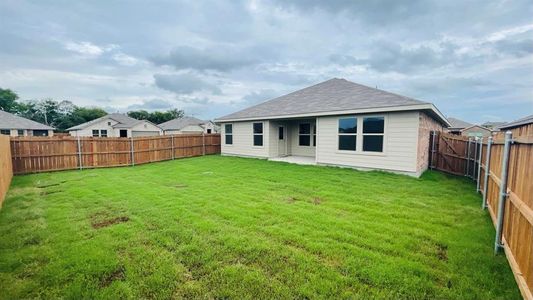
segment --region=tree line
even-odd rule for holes
[[[54,127],[59,131],[66,131],[66,129],[101,117],[108,114],[104,109],[96,107],[86,107],[78,106],[67,100],[57,101],[50,98],[39,100],[20,101],[18,96],[13,90],[0,88],[0,110],[8,112],[44,124]],[[181,118],[184,114],[183,110],[172,109],[163,112],[159,111],[149,112],[144,110],[128,111],[127,115],[133,118],[141,120],[148,120],[153,123],[158,124],[177,118]]]

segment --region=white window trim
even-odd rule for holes
[[[263,121],[259,122],[252,122],[252,127],[251,125],[252,133],[252,147],[259,148],[264,148],[265,146],[265,136],[264,138],[265,132],[265,125]],[[262,124],[262,132],[263,133],[259,134],[254,133],[254,124]],[[254,140],[256,135],[261,135],[262,137],[262,145],[254,145]]]
[[[300,122],[299,121],[297,130],[298,134],[298,144],[297,142],[298,147],[315,147],[313,144],[313,124],[310,122]],[[301,134],[299,128],[300,130],[300,125],[302,125],[303,124],[309,124],[310,133],[308,134]],[[300,145],[300,136],[309,136],[309,145]]]
[[[224,123],[223,129],[224,137],[224,146],[231,147],[233,146],[235,142],[234,137],[234,123]],[[232,144],[227,144],[226,141],[226,125],[231,125],[232,131],[232,133],[230,134],[232,137]]]
[[[385,153],[386,137],[385,135],[387,130],[386,124],[387,124],[386,120],[386,116],[376,115],[367,115],[369,116],[364,116],[360,119],[362,119],[361,124],[362,125],[361,130],[361,152],[365,154],[366,155],[371,154],[377,154],[381,155]],[[383,133],[364,133],[364,129],[363,126],[364,122],[364,118],[371,118],[374,117],[382,117],[384,121],[384,124]],[[363,147],[364,145],[364,137],[367,136],[382,136],[383,138],[382,152],[370,151],[364,151]]]
[[[335,153],[339,154],[352,155],[379,156],[387,156],[387,150],[388,114],[372,114],[370,115],[351,115],[341,116],[337,117],[336,136],[336,149]],[[384,119],[383,147],[383,152],[363,151],[363,135],[382,135],[380,134],[363,134],[363,119],[370,117],[383,117]],[[339,120],[347,118],[357,118],[357,134],[342,134],[338,133]],[[339,135],[353,135],[357,136],[356,141],[356,151],[346,150],[339,150]]]

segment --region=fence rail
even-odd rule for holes
[[[13,174],[22,174],[64,170],[124,166],[141,164],[178,158],[220,153],[220,134],[202,134],[184,135],[175,135],[151,137],[127,138],[62,137],[11,137],[11,150],[13,170]]]
[[[496,228],[495,251],[503,249],[512,269],[518,285],[525,299],[533,299],[533,152],[533,137],[518,137],[513,139],[510,131],[506,139],[500,135],[495,138],[475,139],[434,132],[431,137],[433,147],[430,158],[430,167],[446,172],[469,177],[477,182],[477,189],[483,196],[482,208],[487,209]]]

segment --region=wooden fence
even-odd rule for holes
[[[4,135],[0,135],[0,208],[7,192],[9,188],[13,174],[12,167],[11,155],[10,146],[10,140],[9,136]]]
[[[450,173],[469,177],[477,182],[477,189],[483,196],[482,207],[488,209],[491,218],[497,229],[497,236],[495,240],[495,249],[503,248],[522,294],[525,299],[533,299],[533,154],[533,137],[516,137],[509,142],[509,156],[504,160],[505,141],[499,136],[494,139],[475,140],[453,135],[438,133],[432,133],[432,147],[430,157],[430,167]],[[507,180],[502,183],[502,173],[507,168]],[[498,227],[501,227],[501,238],[498,237]],[[499,219],[499,207],[503,208]],[[502,186],[507,188],[502,191]]]
[[[126,138],[60,137],[15,137],[11,138],[12,165],[14,174],[21,174],[65,170],[135,165],[178,158],[220,153],[220,134],[200,134],[188,135],[175,135],[151,137]]]

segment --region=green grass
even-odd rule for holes
[[[0,214],[0,298],[333,298],[521,299],[505,257],[492,255],[494,230],[487,214],[480,209],[481,200],[470,180],[427,171],[420,179],[380,172],[361,172],[349,169],[292,165],[253,159],[209,156],[131,167],[50,173],[15,177]]]

